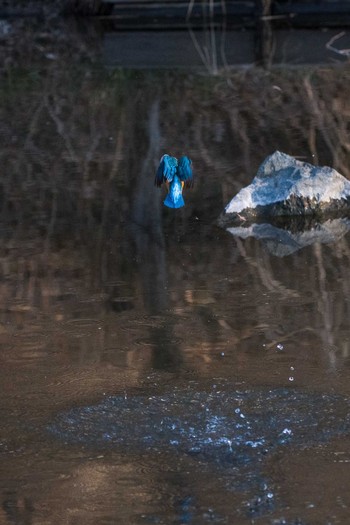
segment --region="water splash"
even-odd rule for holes
[[[135,395],[126,397],[121,395],[109,397],[96,405],[75,408],[59,414],[48,430],[66,442],[83,444],[96,448],[120,448],[127,447],[129,452],[152,448],[172,450],[177,452],[207,456],[220,462],[256,461],[258,455],[288,443],[296,445],[305,445],[328,441],[333,437],[350,431],[349,400],[339,395],[307,393],[286,388],[264,391],[251,390],[228,392],[212,392],[176,391],[158,396]]]

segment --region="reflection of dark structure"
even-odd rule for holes
[[[302,28],[297,30],[281,29],[272,30],[263,24],[264,37],[259,36],[253,31],[229,30],[225,31],[217,29],[211,34],[206,32],[181,30],[170,31],[141,31],[115,32],[108,29],[104,34],[103,50],[105,64],[110,67],[141,68],[171,68],[208,70],[213,73],[220,69],[241,65],[251,65],[255,64],[274,65],[331,64],[347,61],[347,57],[342,50],[349,48],[349,35],[345,34],[337,41],[337,48],[332,49],[329,44],[341,34],[340,30],[332,28],[325,33],[318,29],[308,29]],[[208,39],[211,43],[210,51],[206,54]]]
[[[347,59],[347,54],[341,51],[349,48],[348,36],[343,35],[338,47],[329,46],[333,39],[338,39],[341,29],[350,25],[350,3],[340,1],[262,0],[213,2],[209,0],[200,2],[195,0],[186,3],[171,1],[160,3],[151,0],[140,2],[130,0],[126,3],[109,0],[108,6],[113,5],[112,16],[104,19],[105,27],[104,52],[106,64],[113,66],[134,67],[204,67],[217,74],[218,69],[241,64],[251,64],[256,63],[265,65],[291,63],[295,64],[332,62]],[[319,30],[323,27],[327,27],[326,34]]]
[[[149,109],[148,128],[149,145],[138,176],[133,197],[133,204],[131,212],[131,233],[135,247],[135,252],[134,256],[141,282],[141,292],[147,314],[152,315],[164,315],[168,305],[166,257],[162,220],[162,206],[159,193],[153,184],[155,169],[160,155],[159,151],[160,139],[159,106],[159,100],[155,100]],[[171,321],[159,326],[150,327],[151,338],[154,345],[153,366],[157,368],[174,370],[179,363],[178,347],[173,341]]]
[[[175,0],[165,0],[161,1],[151,0],[123,0],[66,0],[66,4],[71,6],[76,11],[87,14],[109,14],[117,18],[119,26],[123,28],[151,26],[167,26],[171,28],[181,26],[189,22],[200,27],[207,21],[217,24],[225,23],[229,26],[255,27],[261,19],[269,19],[277,23],[296,27],[305,26],[333,25],[338,26],[350,23],[350,7],[348,2],[343,0],[227,0],[223,1],[201,0],[191,0],[187,2],[179,2]]]
[[[155,101],[149,110],[148,128],[149,146],[137,178],[135,190],[133,196],[133,205],[131,213],[131,229],[136,248],[136,261],[141,275],[144,300],[147,311],[151,314],[156,314],[163,311],[166,305],[166,268],[164,242],[162,227],[161,205],[158,194],[153,185],[153,178],[155,170],[155,162],[159,155],[160,132],[159,121],[159,101]]]
[[[110,15],[113,10],[113,2],[108,1],[104,0],[64,0],[63,4],[64,8],[64,12],[68,14],[73,13],[83,15]]]

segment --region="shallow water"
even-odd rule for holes
[[[346,228],[333,237],[319,238],[320,225],[308,224],[306,233],[295,227],[274,239],[235,235],[218,227],[214,222],[231,197],[252,179],[260,162],[276,148],[315,162],[329,163],[348,177],[348,106],[348,69],[251,71],[213,78],[173,72],[105,72],[98,61],[82,63],[72,54],[73,67],[68,67],[65,54],[58,60],[28,69],[10,69],[1,82],[0,166],[2,175],[0,221],[1,325],[1,464],[0,469],[1,523],[66,523],[87,524],[127,523],[348,524],[350,440],[349,418],[350,282],[350,238]],[[186,208],[176,211],[163,207],[164,192],[152,186],[157,159],[165,152],[190,155],[197,175],[195,188],[185,193]],[[293,237],[293,250],[282,242]],[[327,223],[327,235],[335,230]]]

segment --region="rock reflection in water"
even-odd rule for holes
[[[243,226],[228,227],[226,230],[235,236],[245,239],[249,237],[253,237],[262,241],[272,255],[283,257],[291,254],[307,246],[317,243],[333,243],[341,239],[350,229],[350,220],[347,218],[339,218],[337,219],[330,219],[324,222],[316,222],[312,228],[296,231],[292,229],[288,229],[288,222],[285,229],[268,223],[260,224],[256,223]]]

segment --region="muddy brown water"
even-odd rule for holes
[[[1,411],[0,522],[4,524],[226,523],[231,524],[347,524],[349,519],[350,401],[349,370],[350,238],[346,231],[333,242],[314,242],[287,255],[254,238],[241,239],[215,226],[215,220],[234,193],[250,182],[260,162],[276,148],[312,161],[328,162],[349,177],[347,148],[349,104],[346,88],[349,73],[345,65],[334,69],[250,71],[215,78],[172,72],[104,72],[98,64],[76,64],[71,68],[59,58],[34,70],[13,69],[1,81],[1,117],[0,306]],[[196,187],[185,194],[186,208],[175,212],[161,205],[165,194],[152,186],[157,161],[163,152],[188,154],[194,162]]]

